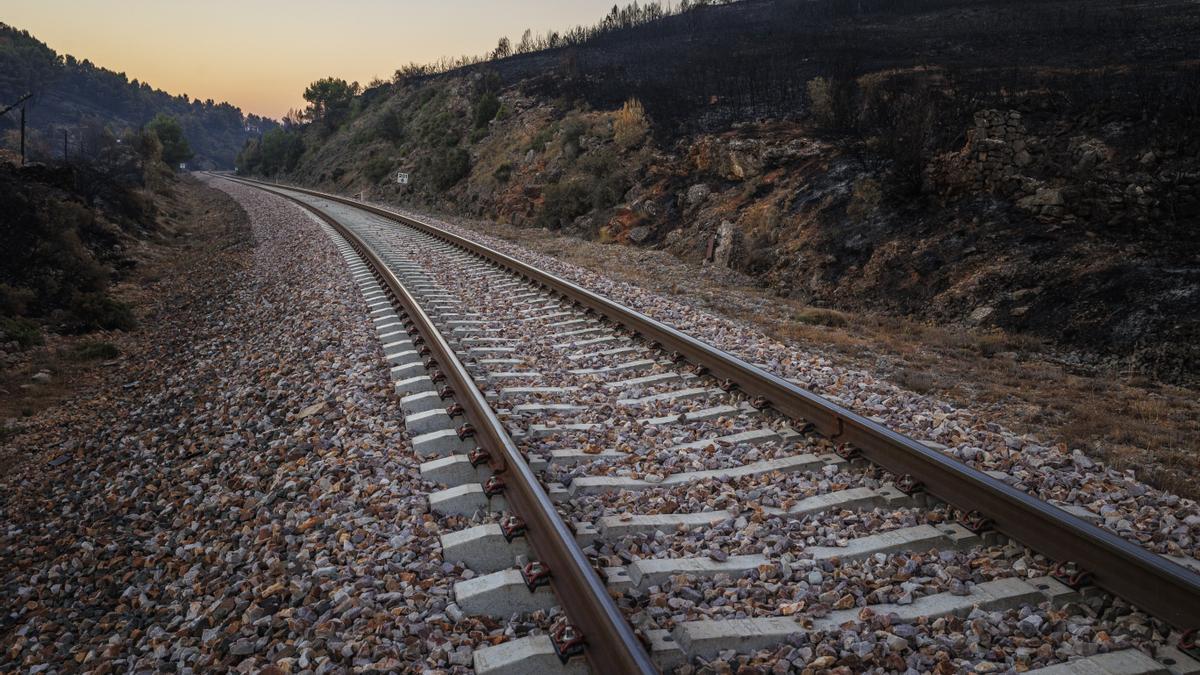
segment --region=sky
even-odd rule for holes
[[[375,77],[389,79],[397,67],[412,62],[432,62],[443,56],[483,53],[492,49],[502,34],[516,42],[527,27],[537,33],[597,22],[613,6],[612,0],[242,0],[5,0],[0,8],[0,21],[33,34],[61,54],[70,54],[177,95],[231,102],[244,111],[278,118],[292,108],[303,108],[302,92],[309,82],[330,75],[366,84]]]

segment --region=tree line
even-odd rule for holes
[[[667,17],[681,15],[693,10],[712,6],[732,4],[747,0],[681,0],[677,6],[669,2],[665,4],[656,1],[640,4],[635,1],[623,7],[615,4],[606,16],[595,24],[588,26],[580,25],[561,31],[551,29],[543,33],[536,33],[529,27],[515,44],[508,36],[502,36],[493,50],[482,54],[454,57],[444,56],[436,61],[428,63],[412,62],[396,70],[392,81],[397,83],[445,73],[467,67],[505,59],[509,57],[565,48],[581,46],[611,33],[652,23]]]
[[[276,123],[269,119],[253,115],[244,115],[240,109],[228,103],[194,99],[185,94],[173,95],[126,75],[97,66],[89,60],[59,54],[28,32],[0,23],[0,106],[28,92],[34,95],[28,105],[28,125],[33,133],[42,135],[48,149],[61,148],[60,137],[65,129],[73,137],[94,124],[109,125],[117,132],[144,127],[161,113],[177,120],[198,164],[220,168],[229,167],[247,138],[272,128]],[[0,119],[0,129],[15,125],[12,119]]]

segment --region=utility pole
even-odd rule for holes
[[[25,135],[26,127],[24,102],[32,97],[32,93],[26,93],[14,103],[0,111],[0,116],[3,116],[18,106],[21,106],[20,128],[21,140],[20,138],[21,165],[24,166],[25,162]]]

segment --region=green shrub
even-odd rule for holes
[[[544,200],[542,208],[537,217],[538,224],[543,227],[559,228],[569,224],[576,218],[587,213],[591,208],[591,196],[587,188],[578,179],[566,182],[548,185],[544,193]]]
[[[22,350],[43,343],[43,338],[38,324],[30,320],[18,317],[0,319],[0,332],[3,336],[1,342],[16,341]]]
[[[376,135],[381,138],[396,143],[403,141],[405,137],[404,123],[400,115],[391,111],[385,111],[379,117],[376,127]]]
[[[566,120],[563,124],[562,128],[561,145],[563,154],[569,158],[575,158],[580,152],[580,139],[587,131],[587,126],[583,121],[575,116]]]
[[[474,127],[477,129],[485,129],[491,121],[495,118],[501,107],[501,103],[495,94],[490,92],[485,92],[475,104],[474,117]]]
[[[120,350],[115,345],[105,342],[89,342],[74,346],[73,357],[79,360],[87,360],[114,359],[120,355]]]
[[[430,164],[429,171],[431,182],[439,190],[445,190],[451,187],[467,176],[470,170],[470,161],[469,154],[461,148],[453,148],[434,157]]]
[[[374,157],[369,160],[365,167],[365,174],[371,181],[377,183],[392,172],[393,164],[392,160],[387,157]]]
[[[592,208],[599,210],[606,209],[619,203],[628,188],[627,182],[621,174],[614,172],[595,180],[589,197]]]
[[[489,133],[485,127],[484,129],[473,129],[469,136],[469,142],[472,144],[476,143],[482,140],[487,137]]]
[[[155,134],[160,142],[162,159],[173,169],[180,163],[188,161],[194,156],[180,123],[175,117],[159,112],[146,126],[146,130]]]
[[[432,101],[440,92],[440,90],[434,86],[427,86],[421,89],[420,89],[416,96],[416,105],[419,107],[424,107]]]
[[[426,145],[436,147],[452,147],[458,145],[461,135],[461,128],[452,115],[446,111],[440,111],[424,120],[419,127],[421,138]]]
[[[536,152],[542,152],[546,146],[552,139],[556,130],[555,125],[548,125],[540,129],[531,139],[528,149],[532,149]]]
[[[131,307],[100,292],[76,294],[71,304],[70,310],[76,321],[77,327],[81,331],[101,329],[129,331],[136,327],[136,321]]]
[[[607,149],[594,151],[583,156],[578,166],[581,170],[591,175],[589,200],[593,208],[599,210],[608,208],[620,202],[629,186],[629,181],[620,169],[618,157],[615,152]]]
[[[509,163],[504,163],[497,167],[493,173],[493,178],[499,182],[504,183],[508,182],[510,180],[512,173],[512,165]]]

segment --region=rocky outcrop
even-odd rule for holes
[[[726,135],[722,136],[704,136],[699,138],[687,148],[687,162],[696,173],[714,175],[729,181],[741,181],[756,177],[770,170],[801,159],[816,157],[830,148],[819,142],[808,138],[747,138]]]
[[[1161,160],[1157,153],[1140,148],[1135,157],[1124,156],[1105,139],[1054,129],[1044,136],[1029,132],[1024,112],[988,109],[977,112],[962,150],[933,159],[926,171],[926,187],[944,197],[983,192],[1009,199],[1017,208],[1048,224],[1122,225],[1146,223],[1170,213],[1172,217],[1200,217],[1200,172],[1171,170],[1159,166]],[[1118,127],[1109,131],[1118,138],[1129,131]]]

